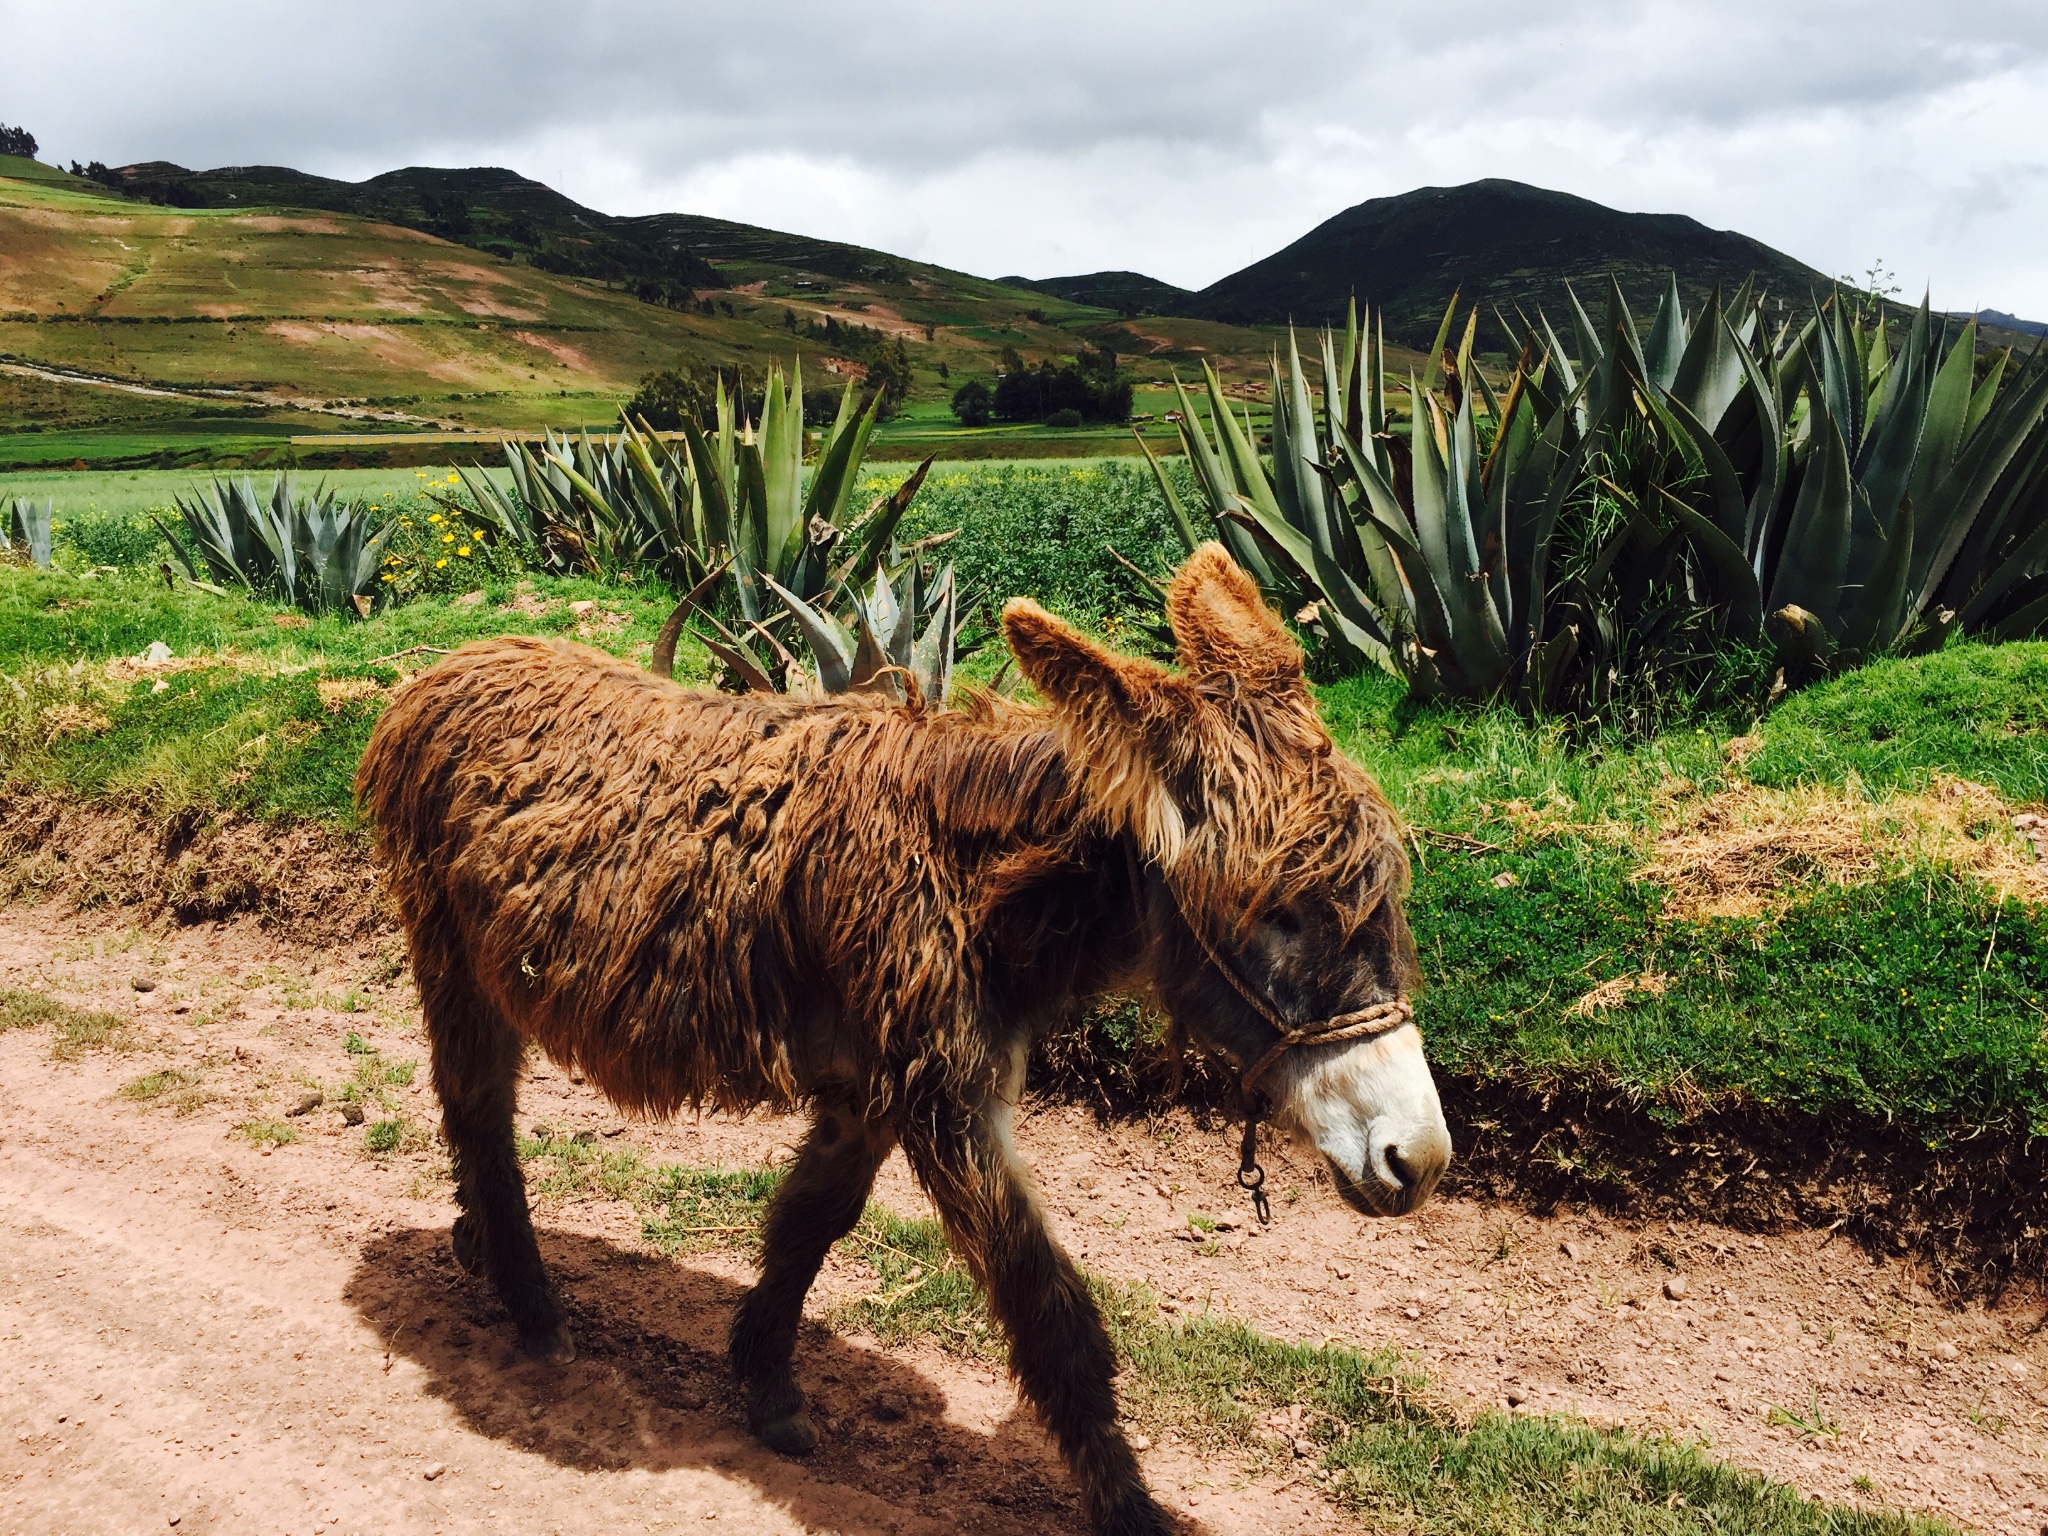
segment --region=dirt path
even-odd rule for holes
[[[1004,1533],[1077,1528],[1065,1476],[1006,1381],[979,1363],[809,1327],[799,1365],[827,1420],[826,1446],[804,1465],[763,1454],[745,1436],[725,1387],[719,1341],[747,1267],[734,1255],[655,1256],[629,1206],[598,1200],[543,1207],[543,1246],[573,1313],[582,1359],[560,1371],[514,1359],[498,1309],[449,1259],[446,1169],[429,1138],[378,1159],[330,1105],[289,1120],[302,1139],[266,1153],[235,1127],[284,1116],[315,1085],[346,1080],[352,1030],[394,1063],[422,1056],[409,990],[383,981],[389,954],[296,950],[248,926],[146,934],[19,907],[0,911],[0,987],[31,987],[132,1020],[138,1048],[54,1061],[47,1027],[0,1036],[0,1532],[408,1532],[666,1530]],[[2037,1302],[1952,1312],[1925,1295],[1910,1270],[1808,1234],[1768,1242],[1709,1227],[1630,1229],[1586,1216],[1544,1220],[1480,1203],[1447,1200],[1415,1220],[1367,1224],[1341,1207],[1305,1166],[1270,1156],[1277,1220],[1264,1234],[1241,1224],[1228,1129],[1170,1115],[1150,1125],[1108,1125],[1060,1106],[1029,1115],[1020,1133],[1068,1243],[1098,1270],[1151,1284],[1182,1310],[1221,1309],[1281,1336],[1401,1345],[1443,1386],[1484,1400],[1708,1437],[1716,1453],[1833,1497],[1935,1509],[2000,1536],[2034,1536],[2048,1524],[2048,1341]],[[1164,1437],[1144,1457],[1156,1489],[1206,1532],[1295,1532],[1354,1528],[1303,1481],[1262,1478]],[[797,1126],[777,1119],[629,1126],[587,1089],[544,1066],[525,1087],[520,1115],[667,1162],[751,1164],[787,1148]],[[863,1263],[834,1256],[814,1310],[873,1285]],[[886,1168],[877,1199],[908,1214],[925,1208],[899,1160]],[[432,1093],[417,1083],[393,1089],[408,1121],[432,1124]],[[122,1097],[122,1085],[167,1069],[184,1075],[153,1101]],[[1815,1409],[1841,1432],[1801,1438],[1771,1407],[1811,1417]],[[1235,1224],[1211,1240],[1187,1241],[1190,1210]]]
[[[201,404],[241,403],[254,407],[285,408],[355,420],[371,420],[428,426],[448,425],[434,419],[388,409],[336,405],[319,398],[284,395],[273,392],[196,387],[186,388],[140,384],[84,372],[11,362],[0,364],[0,372],[60,384],[104,389],[139,396],[189,401]]]

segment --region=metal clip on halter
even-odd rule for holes
[[[1255,1213],[1261,1224],[1269,1224],[1271,1219],[1270,1203],[1264,1188],[1265,1172],[1257,1160],[1256,1145],[1257,1115],[1247,1117],[1241,1149],[1241,1164],[1237,1177],[1240,1187],[1249,1192]]]

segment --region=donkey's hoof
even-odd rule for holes
[[[818,1436],[805,1411],[800,1408],[791,1413],[765,1422],[756,1430],[756,1437],[763,1446],[782,1455],[796,1457],[807,1456],[817,1447]]]
[[[475,1217],[464,1213],[456,1218],[451,1231],[451,1247],[456,1260],[463,1270],[472,1275],[482,1274],[483,1258]]]
[[[528,1356],[548,1364],[560,1366],[572,1363],[578,1356],[567,1326],[558,1326],[548,1332],[520,1336],[520,1347]]]

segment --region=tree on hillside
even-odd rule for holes
[[[463,243],[472,233],[472,217],[465,198],[459,193],[440,194],[428,191],[422,195],[420,216],[413,222],[415,227],[453,243]]]
[[[906,346],[900,336],[883,341],[866,363],[866,381],[869,388],[881,397],[880,415],[885,418],[893,415],[907,396],[913,382],[912,369]]]
[[[1083,352],[1078,359],[1061,364],[1048,361],[1007,373],[997,382],[992,401],[993,416],[998,420],[1043,422],[1056,413],[1071,411],[1090,423],[1118,423],[1129,419],[1133,396],[1133,377],[1120,367],[1115,352],[1104,349]]]
[[[34,158],[38,150],[38,142],[26,128],[0,125],[0,154]]]
[[[987,426],[991,420],[993,396],[989,386],[980,380],[970,380],[953,393],[950,408],[962,425],[970,428]]]
[[[683,362],[672,368],[654,371],[643,376],[636,392],[626,407],[629,416],[657,431],[678,431],[685,417],[704,427],[715,424],[716,374],[693,363]]]

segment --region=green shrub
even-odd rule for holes
[[[1007,466],[930,476],[906,517],[900,537],[909,540],[957,529],[961,535],[946,547],[964,592],[978,594],[995,607],[1011,596],[1026,595],[1078,622],[1112,631],[1148,610],[1133,579],[1110,552],[1110,547],[1155,576],[1171,570],[1186,554],[1155,483],[1144,468],[1112,461],[1089,465]],[[880,482],[863,484],[856,496],[868,499],[888,487]]]
[[[446,596],[510,586],[528,569],[517,546],[476,512],[473,501],[456,487],[437,481],[429,493],[409,498],[383,498],[371,510],[396,511],[396,518],[385,548],[379,582],[393,588],[398,601],[420,596]]]
[[[118,513],[92,511],[65,517],[54,524],[60,545],[74,551],[85,566],[133,567],[153,565],[170,557],[170,550],[157,526],[146,518],[136,518]]]
[[[1044,418],[1043,425],[1049,428],[1078,428],[1084,423],[1081,412],[1072,408],[1064,408],[1052,412]]]
[[[365,1128],[363,1139],[365,1149],[371,1153],[384,1154],[396,1150],[403,1140],[405,1125],[403,1119],[390,1118],[371,1123]]]

